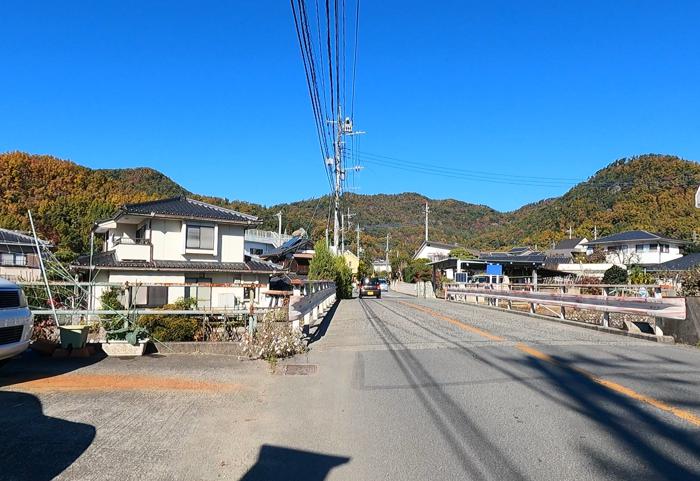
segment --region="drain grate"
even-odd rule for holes
[[[318,366],[314,364],[287,364],[285,366],[284,375],[311,375],[316,373],[318,369]]]

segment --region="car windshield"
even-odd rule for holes
[[[375,285],[379,283],[379,279],[377,278],[365,278],[363,282],[363,285]]]

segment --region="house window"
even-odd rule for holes
[[[608,246],[607,251],[610,252],[616,252],[617,250],[617,246]]]
[[[195,249],[201,249],[214,250],[214,234],[215,230],[214,227],[206,226],[192,226],[188,225],[186,233],[186,248]]]
[[[136,230],[135,237],[136,243],[143,243],[146,239],[146,230],[147,226],[148,225],[144,224]]]
[[[263,253],[263,249],[259,248],[251,248],[250,250],[250,254],[253,255],[262,255]]]
[[[644,245],[642,244],[636,244],[635,249],[635,251],[639,253],[640,252],[644,252]]]
[[[2,253],[0,256],[0,264],[4,266],[27,266],[27,258],[25,254],[21,253],[14,254],[12,253]]]
[[[168,287],[164,286],[149,286],[147,289],[147,307],[161,307],[167,304],[168,296]]]
[[[658,244],[650,244],[649,246],[649,250],[653,252],[656,252],[658,248]]]
[[[212,290],[211,286],[188,286],[184,288],[184,297],[187,298],[196,299],[197,303],[197,308],[204,309],[211,307],[211,302]],[[185,284],[199,284],[197,283],[212,284],[212,279],[210,278],[185,278]]]
[[[660,252],[663,253],[668,253],[670,252],[670,248],[669,244],[660,244]]]
[[[168,294],[168,286],[149,286],[147,287],[136,287],[132,293],[133,297],[133,302],[136,307],[161,307],[167,304]]]

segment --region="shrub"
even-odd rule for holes
[[[628,275],[627,270],[617,265],[613,265],[613,266],[606,270],[603,277],[603,284],[626,284],[628,279]]]
[[[681,284],[680,295],[684,297],[700,296],[700,267],[696,267],[684,273],[681,278]]]
[[[123,290],[117,287],[111,287],[101,293],[100,300],[102,310],[124,310],[125,306],[121,302],[119,297],[123,294]],[[117,314],[112,314],[108,315],[101,315],[100,318],[101,323],[105,330],[109,331],[119,329],[125,327],[125,323],[128,322],[125,317]]]
[[[643,270],[643,268],[637,265],[635,265],[630,268],[629,275],[629,280],[631,284],[653,284],[655,280],[654,276],[650,273]]]
[[[581,294],[598,295],[602,294],[602,289],[597,287],[585,287],[581,289]],[[595,277],[582,277],[576,281],[580,284],[601,284],[600,279]]]
[[[301,333],[297,330],[294,330],[289,323],[266,322],[261,324],[253,335],[245,333],[241,345],[245,354],[250,357],[256,359],[264,359],[274,364],[277,359],[286,357],[306,351],[306,347],[303,342]]]
[[[147,330],[154,339],[164,342],[186,342],[193,341],[200,337],[201,329],[201,323],[198,318],[185,315],[159,315],[144,315],[139,317],[137,324]],[[186,298],[180,298],[173,303],[163,306],[163,310],[190,310],[196,306],[196,299]]]

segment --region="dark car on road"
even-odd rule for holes
[[[381,289],[380,280],[375,277],[370,278],[365,278],[362,282],[360,286],[359,294],[359,298],[368,297],[372,297],[381,298]]]

